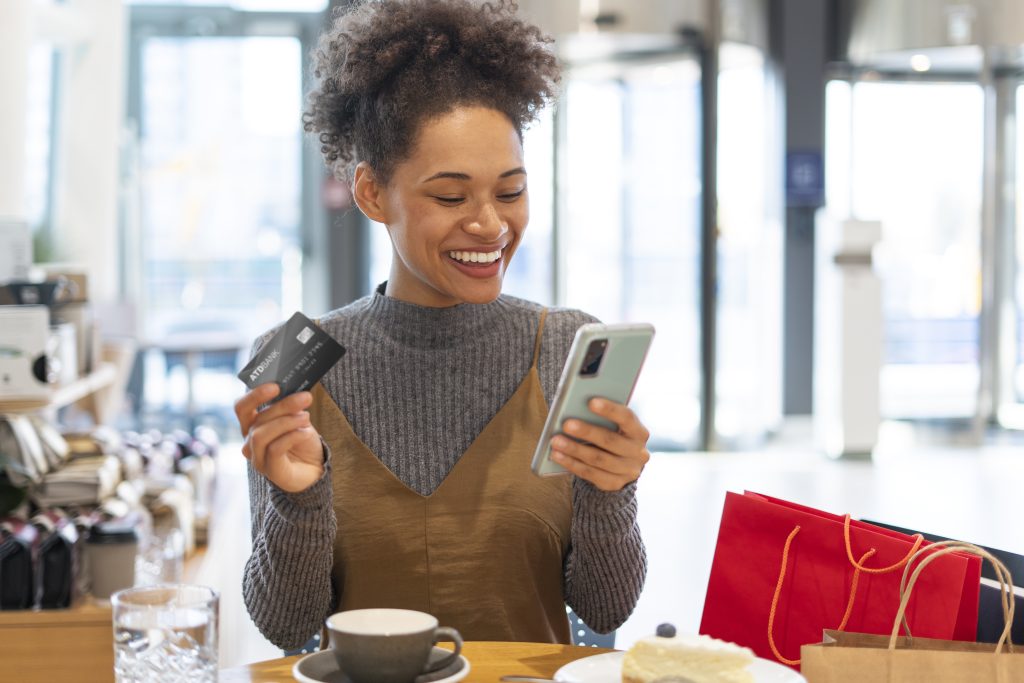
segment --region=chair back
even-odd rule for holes
[[[316,651],[320,649],[321,641],[321,634],[316,634],[304,645],[301,648],[292,650],[285,650],[283,654],[285,656],[289,656],[303,654],[308,654]]]
[[[614,648],[616,633],[615,631],[605,634],[598,633],[592,629],[566,605],[566,610],[570,623],[570,629],[573,645],[589,647],[610,648]]]

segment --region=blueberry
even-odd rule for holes
[[[670,623],[663,623],[657,626],[656,634],[658,637],[673,638],[676,634],[676,629],[674,625]]]

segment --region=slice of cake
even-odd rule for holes
[[[753,677],[746,668],[756,658],[750,649],[704,635],[676,635],[675,628],[668,624],[662,624],[658,629],[656,636],[644,638],[636,642],[625,654],[622,667],[622,683],[651,683],[662,678],[668,679],[677,678],[696,683],[752,683]]]

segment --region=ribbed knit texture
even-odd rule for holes
[[[514,392],[530,368],[541,306],[505,295],[488,305],[465,304],[442,309],[423,307],[383,295],[383,284],[377,292],[323,317],[319,324],[349,351],[322,381],[326,390],[339,405],[356,434],[400,480],[423,496],[435,491],[479,433]],[[246,566],[243,589],[245,601],[254,622],[270,641],[285,649],[300,647],[319,629],[336,604],[331,585],[332,549],[336,530],[329,474],[301,494],[286,494],[249,468],[253,552]],[[618,627],[633,610],[645,580],[646,557],[636,520],[635,483],[616,493],[604,493],[583,480],[573,480],[572,544],[565,568],[565,601],[591,628],[605,633]],[[550,405],[576,328],[595,319],[575,310],[550,309],[544,328],[538,368],[545,397]],[[255,352],[273,332],[256,340]]]

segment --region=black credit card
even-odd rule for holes
[[[271,403],[297,392],[308,390],[345,354],[345,348],[302,313],[296,312],[264,345],[237,376],[251,389],[263,384],[274,382],[280,385],[280,393]]]

